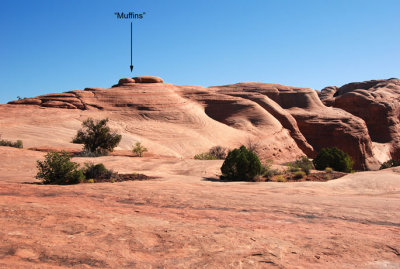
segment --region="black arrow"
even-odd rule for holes
[[[131,63],[130,67],[131,73],[133,69],[132,60],[132,21],[131,23]]]

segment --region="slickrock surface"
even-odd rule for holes
[[[96,158],[73,158],[80,163],[90,161],[103,163],[107,166],[122,173],[140,172],[150,176],[159,176],[157,180],[116,183],[82,184],[71,186],[57,186],[25,184],[35,182],[35,160],[43,158],[44,153],[40,152],[0,147],[0,259],[0,268],[242,268],[400,268],[400,173],[392,169],[374,172],[355,173],[330,182],[272,183],[218,182],[214,180],[222,161],[202,161],[174,158],[140,158],[111,156]]]

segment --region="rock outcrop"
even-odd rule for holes
[[[119,80],[118,84],[113,86],[113,87],[120,86],[129,86],[137,82],[134,79],[130,78],[123,78]]]
[[[134,77],[133,80],[137,83],[163,83],[164,81],[160,77],[152,76],[143,76],[139,77]]]
[[[17,104],[34,105],[38,105],[44,107],[64,108],[71,109],[85,109],[84,105],[77,95],[73,92],[69,92],[67,93],[61,93],[44,95],[32,98],[27,98],[9,102],[9,104]]]
[[[8,104],[75,110],[81,118],[98,112],[116,119],[127,133],[127,137],[138,136],[158,144],[158,148],[161,152],[178,156],[192,156],[196,153],[204,151],[214,145],[223,145],[231,148],[245,143],[249,139],[259,143],[261,156],[265,159],[272,159],[279,162],[289,161],[304,154],[314,157],[321,148],[335,146],[350,154],[355,162],[355,169],[365,170],[378,168],[380,163],[399,155],[399,110],[400,82],[396,79],[348,84],[342,87],[328,87],[319,92],[311,89],[264,83],[241,83],[214,87],[180,86],[164,83],[161,78],[153,77],[123,78],[111,89],[91,88],[64,93],[46,95],[14,101]],[[138,128],[135,124],[148,127]]]
[[[302,88],[290,87],[277,84],[255,83],[241,83],[237,84],[215,87],[220,92],[230,95],[236,95],[261,103],[258,94],[266,97],[261,105],[271,111],[272,102],[280,107],[282,116],[275,115],[291,132],[293,138],[304,153],[313,158],[319,150],[325,147],[331,147],[335,146],[347,152],[354,160],[356,169],[376,169],[379,165],[373,156],[372,151],[372,144],[368,134],[367,127],[363,121],[344,111],[327,107],[323,104],[314,90],[306,88]]]
[[[365,122],[372,141],[376,146],[377,151],[376,156],[380,155],[382,159],[395,158],[400,158],[400,79],[389,79],[387,80],[374,80],[356,83],[350,83],[340,87],[328,87],[321,90],[321,99],[325,105],[342,109],[361,119]],[[384,150],[387,154],[381,155]]]
[[[118,84],[111,86],[113,87],[130,86],[135,83],[164,83],[162,78],[154,76],[139,76],[141,77],[127,78],[123,78],[119,80]]]

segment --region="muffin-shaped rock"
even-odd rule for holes
[[[137,83],[163,83],[163,79],[159,77],[151,76],[143,76],[139,77],[134,77],[133,80]]]
[[[124,78],[120,79],[118,83],[119,85],[129,83],[135,83],[135,80],[130,78]]]

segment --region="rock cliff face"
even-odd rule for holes
[[[363,120],[366,124],[371,140],[376,146],[376,156],[380,155],[381,159],[396,158],[400,158],[400,79],[389,79],[387,80],[374,80],[356,83],[350,83],[340,87],[328,87],[323,89],[320,95],[322,100],[326,105],[342,109]]]
[[[372,151],[372,144],[368,134],[367,127],[363,121],[344,111],[327,107],[320,100],[317,93],[311,89],[290,87],[276,84],[254,83],[239,83],[239,84],[216,87],[218,91],[228,95],[237,95],[254,101],[258,95],[266,96],[265,100],[270,100],[262,105],[269,111],[273,101],[286,113],[284,118],[277,116],[287,129],[291,130],[292,136],[304,153],[313,158],[319,150],[324,147],[331,147],[335,146],[350,154],[355,162],[355,169],[375,169],[379,165],[373,156]],[[287,122],[293,123],[288,126]]]
[[[29,107],[61,109],[65,113],[69,112],[80,121],[89,116],[107,116],[119,127],[124,136],[122,147],[127,147],[136,139],[145,140],[153,152],[177,156],[192,156],[215,145],[220,145],[232,148],[246,143],[249,139],[260,144],[260,156],[279,162],[289,161],[305,154],[313,158],[321,148],[336,146],[350,154],[354,160],[356,169],[377,169],[379,163],[399,154],[399,111],[400,81],[396,79],[348,84],[342,87],[327,87],[319,93],[311,89],[264,83],[243,83],[205,88],[196,86],[178,86],[166,83],[161,78],[153,77],[123,78],[110,89],[88,88],[65,93],[44,95],[10,102],[7,109],[24,109],[20,106]],[[76,129],[71,129],[69,133],[75,133]],[[386,149],[390,143],[391,149]]]

